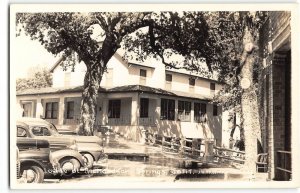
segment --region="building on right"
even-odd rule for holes
[[[274,180],[287,181],[292,179],[292,168],[291,137],[292,133],[291,124],[291,12],[285,11],[273,11],[268,13],[268,18],[261,29],[260,33],[259,50],[260,57],[263,68],[260,75],[261,81],[263,83],[260,88],[260,122],[263,130],[262,135],[264,152],[268,152],[268,172],[270,180]]]

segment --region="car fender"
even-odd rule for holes
[[[64,149],[66,150],[59,150],[52,152],[51,153],[52,159],[55,160],[59,161],[60,160],[63,158],[68,157],[73,157],[77,159],[80,163],[81,166],[84,166],[84,161],[82,155],[77,151],[69,149]]]
[[[90,154],[94,157],[94,160],[98,160],[100,155],[101,154],[103,153],[103,149],[99,144],[95,143],[77,143],[78,150],[81,154],[85,153],[89,153]]]
[[[50,167],[53,167],[49,164],[50,165],[46,165],[41,162],[34,159],[23,159],[25,160],[20,159],[20,168],[23,168],[25,166],[35,165],[41,167],[45,173],[46,172],[47,172],[48,169],[53,169]]]

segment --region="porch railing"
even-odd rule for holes
[[[115,125],[113,126],[118,125],[130,125],[131,123],[131,116],[129,115],[127,116],[120,116],[120,118],[108,118],[108,125]]]
[[[284,173],[284,176],[281,176],[287,180],[289,180],[290,179],[292,174],[291,159],[291,152],[289,151],[278,150],[277,153],[277,163],[276,170],[278,170]]]
[[[220,161],[226,160],[231,161],[238,163],[239,163],[243,164],[245,161],[245,152],[243,151],[236,150],[232,149],[224,148],[216,146],[214,146],[215,156],[216,157],[220,159]]]
[[[151,134],[153,133],[146,132],[146,140],[147,144],[152,145],[156,145],[161,146],[162,150],[162,152],[167,153],[171,153],[180,154],[194,159],[203,160],[203,158],[205,154],[205,145],[204,143],[205,139],[193,138],[182,138],[165,136],[156,134]],[[209,156],[209,152],[206,152],[208,157]]]

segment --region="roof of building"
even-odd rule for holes
[[[192,76],[200,79],[207,80],[217,83],[222,83],[217,80],[217,78],[213,77],[211,78],[205,77],[202,75],[183,69],[166,69],[166,72],[173,73],[183,74],[188,76]],[[136,66],[141,67],[155,69],[155,65],[154,65],[149,61],[139,62],[132,60],[134,61],[128,61],[128,67],[132,66]],[[50,69],[50,72],[53,73],[56,68],[65,60],[65,57],[61,56],[58,60]],[[121,57],[122,51],[121,54],[119,49],[115,54],[115,56]]]
[[[99,92],[106,93],[119,93],[132,92],[136,92],[154,94],[168,96],[179,97],[195,99],[206,100],[210,100],[213,98],[202,95],[193,93],[182,92],[178,91],[168,91],[163,89],[140,85],[127,85],[125,86],[120,86],[108,89],[102,88],[102,86],[99,90]],[[82,92],[83,90],[83,86],[79,86],[75,87],[53,88],[52,87],[36,89],[28,89],[20,91],[17,91],[17,96],[35,95],[50,94],[71,93]]]
[[[224,84],[224,83],[219,81],[214,78],[210,78],[204,77],[195,73],[188,72],[187,70],[181,69],[183,70],[170,69],[166,69],[166,72],[169,73],[173,73],[182,74],[188,76],[193,77],[197,79],[207,80],[208,81],[220,84]]]
[[[128,66],[130,67],[132,65],[141,67],[154,69],[156,67],[152,66],[139,63],[128,62]]]
[[[52,88],[54,87],[40,88],[28,89],[17,91],[17,96],[30,95],[50,94],[68,93],[72,93],[81,92],[83,91],[83,86],[74,86],[72,87],[62,87]],[[104,88],[100,88],[99,91],[105,91],[105,89]]]
[[[170,95],[174,95],[174,93],[158,88],[148,87],[150,86],[136,85],[127,85],[125,86],[121,86],[112,88],[107,90],[108,93],[119,92],[141,92],[157,94]]]
[[[61,63],[65,58],[64,57],[60,57],[57,62],[53,65],[49,71],[52,73],[54,72],[54,71]]]

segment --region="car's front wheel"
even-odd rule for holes
[[[92,155],[87,153],[85,154],[83,154],[85,166],[89,169],[91,169],[93,167],[94,159]]]
[[[67,176],[71,176],[78,172],[80,168],[80,164],[79,161],[74,158],[64,158],[59,162],[63,173],[63,175]]]
[[[42,168],[38,166],[23,166],[25,167],[21,169],[21,174],[26,178],[24,178],[26,183],[42,183],[44,179],[44,172]]]

